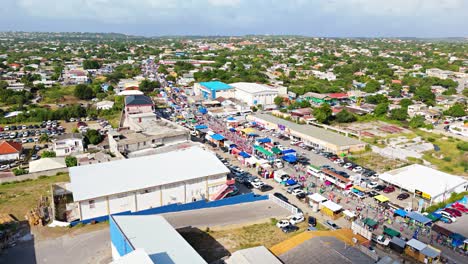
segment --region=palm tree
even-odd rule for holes
[[[39,139],[39,140],[41,143],[45,143],[50,141],[50,139],[48,135],[49,134],[42,134]]]

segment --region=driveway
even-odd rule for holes
[[[162,214],[175,228],[179,228],[188,226],[199,227],[197,228],[204,227],[222,226],[252,222],[256,222],[264,219],[284,217],[290,215],[289,211],[281,207],[272,201],[267,200],[265,201],[261,201],[220,207],[186,211],[181,212]]]
[[[65,235],[58,238],[38,241],[33,238],[31,240],[20,242],[15,246],[8,249],[0,255],[0,264],[6,263],[39,264],[82,264],[86,263],[93,264],[102,264],[111,262],[110,234],[107,226],[105,229],[73,236]]]

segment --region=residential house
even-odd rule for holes
[[[82,153],[84,151],[83,138],[82,134],[76,133],[69,133],[71,134],[67,134],[59,135],[53,142],[53,149],[57,156],[66,156],[74,154]]]
[[[0,144],[0,161],[17,160],[19,159],[21,153],[23,148],[21,143],[19,143],[11,141],[1,141]]]
[[[108,110],[112,109],[112,108],[114,104],[114,102],[109,101],[105,100],[104,101],[98,102],[96,104],[96,109],[101,110]]]

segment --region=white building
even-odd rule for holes
[[[76,133],[72,133],[70,134],[65,134],[57,137],[57,139],[53,141],[53,149],[57,156],[67,156],[73,154],[82,153],[84,150],[83,142],[83,138],[82,134]]]
[[[445,70],[443,70],[436,68],[426,69],[426,74],[430,77],[436,77],[442,79],[446,79],[452,76],[453,76],[454,72]]]
[[[108,110],[112,109],[112,108],[114,104],[114,102],[109,101],[105,100],[104,101],[98,102],[96,104],[96,109],[101,110]]]
[[[276,88],[266,85],[254,83],[239,82],[230,84],[230,85],[235,88],[235,98],[245,103],[249,106],[261,105],[264,107],[271,107],[275,106],[274,102],[274,98],[278,96],[280,92]]]
[[[427,204],[437,203],[445,200],[449,198],[452,192],[462,192],[467,190],[468,186],[468,181],[459,176],[452,175],[418,164],[415,164],[383,173],[379,176],[382,181],[394,185],[411,193],[415,196],[420,197],[425,200]]]
[[[0,161],[17,160],[18,160],[22,151],[22,147],[21,143],[19,143],[11,141],[1,141],[0,144]]]
[[[74,203],[77,209],[76,215],[82,220],[91,219],[121,212],[130,211],[139,211],[166,205],[180,203],[187,203],[208,198],[226,184],[227,175],[229,171],[214,154],[197,147],[148,156],[70,168],[70,177],[71,181],[69,189],[73,194]]]

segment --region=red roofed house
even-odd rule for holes
[[[392,80],[392,84],[400,84],[401,86],[402,82],[401,80],[400,80]]]
[[[14,142],[10,141],[1,141],[0,144],[0,161],[13,160],[18,160],[22,151],[22,147],[21,143]]]
[[[348,94],[346,93],[331,93],[327,95],[332,99],[346,99],[348,98]]]

